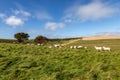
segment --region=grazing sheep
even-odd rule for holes
[[[87,49],[87,47],[81,46],[70,46],[70,49]]]
[[[76,47],[78,46],[73,46],[74,49],[78,48]]]
[[[59,47],[59,44],[54,44],[54,47]]]
[[[73,46],[70,46],[70,49],[73,49]]]
[[[78,50],[79,49],[85,48],[82,46],[77,46]]]
[[[57,48],[61,48],[60,44],[54,44],[54,47]]]
[[[103,45],[103,50],[106,51],[111,51],[111,48],[109,47],[104,47]]]
[[[84,47],[84,49],[87,49],[87,47]]]
[[[41,46],[45,45],[43,44],[37,43],[39,44],[36,45]]]
[[[98,51],[102,51],[102,47],[100,47],[94,46],[94,48]]]
[[[39,46],[42,44],[37,44]]]

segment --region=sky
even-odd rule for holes
[[[8,38],[12,39],[14,38],[14,34],[20,32],[24,32],[29,34],[31,39],[34,39],[36,36],[41,35],[45,36],[49,38],[60,38],[79,37],[89,36],[98,35],[109,35],[120,36],[120,0],[0,0],[0,38]]]

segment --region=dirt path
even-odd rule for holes
[[[69,42],[61,44],[64,46],[74,43],[82,39],[76,39],[74,40],[70,40]]]

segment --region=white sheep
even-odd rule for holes
[[[41,46],[45,45],[43,44],[37,43],[39,44],[36,45]]]
[[[106,51],[111,51],[111,48],[109,47],[104,47],[103,45],[103,50]]]
[[[84,48],[85,49],[87,49],[86,45]]]
[[[59,45],[58,44],[54,44],[54,47],[59,47]]]
[[[73,46],[74,49],[78,48],[76,47],[78,46]]]
[[[78,50],[79,49],[85,48],[82,46],[77,46]]]
[[[73,46],[70,46],[70,49],[73,49]]]
[[[37,44],[39,46],[42,44]]]
[[[57,48],[61,48],[60,44],[54,44],[54,47]]]
[[[94,48],[98,51],[102,51],[102,47],[100,47],[94,46]]]

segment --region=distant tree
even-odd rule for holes
[[[28,40],[29,36],[29,34],[22,32],[18,33],[17,32],[14,36],[14,38],[16,38],[20,44],[22,42],[25,40]]]
[[[34,40],[35,43],[41,43],[39,44],[44,43],[49,40],[48,39],[48,38],[40,35],[41,36],[37,36]]]

